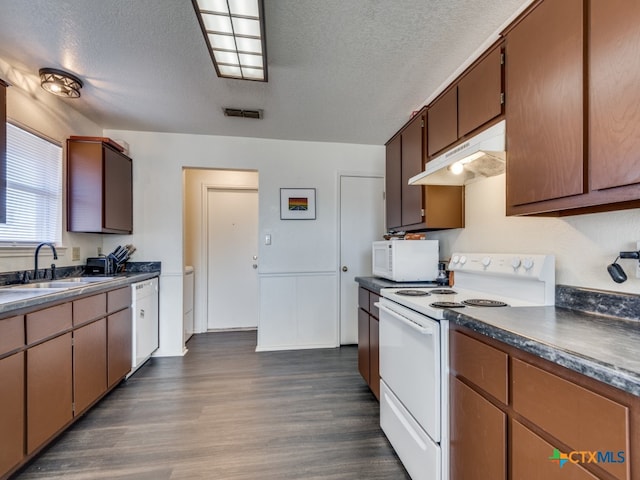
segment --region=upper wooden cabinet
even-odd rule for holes
[[[469,69],[428,107],[428,156],[433,157],[461,139],[471,135],[479,128],[503,114],[503,60],[502,43],[494,46],[476,61]]]
[[[511,215],[530,214],[566,215],[636,207],[640,206],[640,157],[637,153],[640,146],[640,91],[637,87],[640,76],[640,59],[637,54],[640,44],[640,4],[619,0],[608,2],[570,0],[559,2],[541,1],[505,31],[506,43],[507,191],[507,213]]]
[[[492,49],[473,66],[460,80],[458,84],[458,135],[462,137],[470,133],[503,113],[503,82],[502,78],[503,52],[502,43]]]
[[[132,160],[109,143],[94,139],[68,139],[67,143],[68,207],[68,231],[100,233],[131,233],[133,221],[132,208]]]
[[[464,226],[464,187],[452,186],[433,186],[408,185],[408,180],[423,170],[426,156],[426,107],[419,112],[386,144],[386,225],[388,230],[402,231],[431,230],[451,228],[460,228]]]
[[[640,89],[638,85],[640,78],[640,28],[640,3],[623,0],[614,0],[606,2],[592,1],[590,7],[589,80],[589,149],[591,166],[590,189],[597,190],[640,183]]]
[[[428,110],[428,153],[429,157],[449,146],[458,140],[457,111],[457,87],[454,86],[432,103]]]
[[[402,150],[401,136],[399,134],[386,144],[386,150],[385,187],[386,215],[386,222],[387,230],[402,226],[402,182],[401,178],[402,160],[401,154]]]
[[[424,111],[411,120],[401,135],[401,184],[402,226],[408,226],[419,225],[423,222],[424,212],[424,194],[423,189],[419,186],[408,185],[409,179],[423,171],[425,146],[425,137],[424,133],[425,125]]]
[[[508,98],[506,106],[507,130],[507,204],[512,206],[525,204],[583,193],[583,4],[582,0],[568,0],[560,2],[545,1],[525,17],[506,35],[506,91]]]

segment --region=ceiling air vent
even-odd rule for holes
[[[258,119],[263,119],[263,110],[259,109],[255,110],[248,110],[232,108],[223,108],[224,115],[230,117],[236,117]]]

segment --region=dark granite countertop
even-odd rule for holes
[[[117,275],[108,280],[79,285],[72,288],[58,289],[52,292],[47,290],[41,294],[5,303],[0,303],[0,315],[5,316],[11,315],[12,313],[53,302],[58,302],[89,294],[94,294],[109,290],[159,276],[160,271],[133,271]]]
[[[463,311],[446,310],[444,315],[451,323],[462,326],[590,377],[640,397],[640,321],[630,320],[595,314],[557,306],[550,307],[506,307],[495,309],[467,309]]]
[[[435,282],[396,282],[377,277],[367,276],[369,277],[355,277],[355,281],[362,287],[379,294],[381,288],[415,288],[435,285]]]

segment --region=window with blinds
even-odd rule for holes
[[[61,240],[62,222],[62,147],[7,122],[7,181],[6,206],[7,222],[0,225],[0,244],[29,244],[47,241],[59,244]]]

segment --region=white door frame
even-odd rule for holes
[[[342,320],[341,316],[342,298],[342,284],[341,263],[342,256],[341,245],[341,185],[341,177],[348,177],[379,178],[383,180],[383,191],[386,196],[384,188],[384,175],[368,172],[338,171],[336,179],[337,202],[336,203],[336,229],[337,233],[336,244],[337,245],[336,274],[338,281],[336,282],[337,288],[337,296],[338,336],[338,343],[340,346],[341,326]],[[386,219],[386,212],[383,212],[383,219]]]
[[[201,228],[201,252],[202,265],[205,272],[203,284],[203,291],[208,293],[209,282],[208,267],[209,263],[208,242],[208,227],[209,217],[208,196],[209,190],[226,191],[235,191],[240,190],[259,191],[258,187],[251,185],[232,185],[210,184],[202,184],[201,189],[201,207],[202,216],[200,224]],[[203,311],[199,318],[194,320],[199,324],[194,326],[197,332],[207,332],[208,328],[208,308],[209,306],[208,295],[205,295],[202,304]]]

